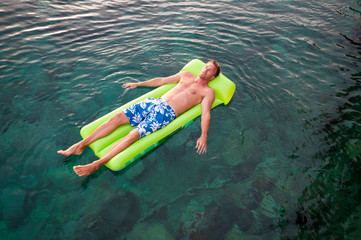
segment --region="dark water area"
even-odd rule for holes
[[[359,239],[361,235],[361,105],[361,67],[361,1],[324,1],[153,1],[39,0],[5,1],[0,2],[0,195],[0,239],[291,239]],[[88,147],[81,156],[63,157],[56,152],[81,140],[79,132],[81,127],[150,90],[146,88],[126,90],[121,87],[124,82],[137,82],[174,74],[195,57],[204,60],[215,59],[221,64],[222,72],[237,85],[236,91],[229,105],[214,108],[208,136],[208,153],[199,156],[194,148],[201,131],[200,119],[171,137],[161,145],[123,171],[115,172],[103,167],[89,177],[77,177],[71,167],[88,163],[97,159]]]

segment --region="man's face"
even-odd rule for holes
[[[215,78],[214,76],[215,72],[216,74],[217,68],[214,64],[209,62],[209,63],[206,64],[202,69],[199,75],[199,77],[205,80],[209,80],[209,81],[214,79]]]

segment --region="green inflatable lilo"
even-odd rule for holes
[[[179,116],[165,127],[140,139],[106,163],[105,166],[112,170],[117,171],[121,170],[152,149],[160,144],[160,142],[172,133],[181,128],[189,124],[202,113],[200,103]],[[91,134],[95,129],[108,120],[116,113],[119,112],[133,104],[142,101],[143,99],[151,97],[156,98],[160,97],[177,84],[166,84],[168,85],[161,86],[148,93],[141,96],[109,113],[102,117],[83,127],[80,132],[82,138],[85,138]],[[212,109],[222,103],[226,105],[231,99],[235,90],[235,84],[221,73],[218,77],[209,82],[209,87],[213,88],[215,92],[215,98]],[[96,141],[89,145],[97,157],[102,158],[114,144],[128,134],[133,128],[129,124],[121,126],[109,135]],[[194,59],[184,66],[180,71],[190,71],[193,75],[198,76],[205,63],[198,59]]]

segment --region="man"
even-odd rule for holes
[[[156,99],[152,98],[144,100],[116,114],[110,119],[99,127],[85,139],[73,145],[65,151],[59,149],[58,153],[67,156],[73,154],[80,155],[86,147],[95,141],[108,135],[123,124],[130,124],[137,127],[131,131],[128,135],[113,145],[106,155],[102,158],[89,164],[76,166],[73,168],[76,174],[80,176],[86,176],[92,173],[98,169],[119,153],[128,147],[140,138],[162,128],[175,118],[201,102],[202,104],[202,110],[201,125],[202,133],[196,144],[197,152],[199,154],[205,153],[207,149],[207,137],[210,121],[210,112],[215,96],[214,90],[208,86],[208,82],[212,80],[220,74],[220,65],[215,61],[211,59],[202,69],[198,77],[187,71],[183,71],[171,76],[163,78],[155,78],[144,82],[136,83],[127,83],[123,84],[124,88],[132,89],[139,86],[152,87],[156,87],[170,83],[179,83],[160,98]]]

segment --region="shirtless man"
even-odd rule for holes
[[[123,124],[130,124],[137,127],[131,131],[128,135],[113,145],[112,147],[104,157],[89,164],[85,165],[74,166],[73,168],[76,174],[80,176],[85,176],[89,175],[98,169],[119,153],[128,147],[140,138],[153,132],[163,127],[178,116],[185,112],[196,105],[202,102],[202,110],[201,125],[202,133],[196,144],[197,152],[199,154],[205,153],[207,149],[207,137],[210,121],[210,112],[215,96],[214,90],[208,86],[208,82],[212,80],[219,75],[220,71],[219,65],[216,61],[212,60],[205,65],[197,77],[187,71],[183,71],[171,76],[163,78],[155,78],[144,82],[136,83],[127,83],[123,84],[124,88],[132,89],[139,86],[150,87],[155,87],[170,83],[179,83],[160,98],[156,99],[146,99],[116,114],[87,137],[81,141],[75,144],[65,151],[59,149],[58,153],[67,156],[73,154],[80,155],[86,147],[95,141],[108,135]]]

